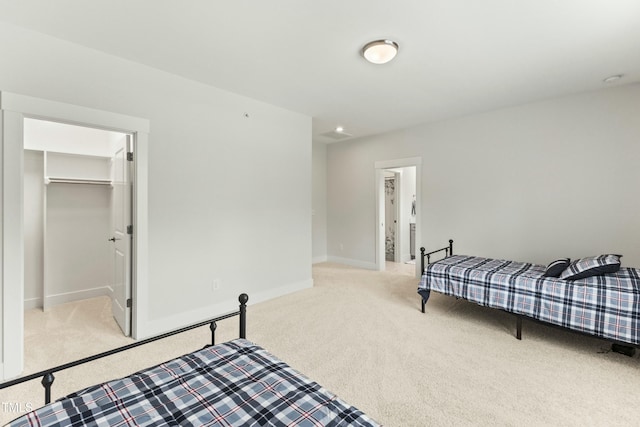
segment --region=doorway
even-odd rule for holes
[[[400,202],[399,198],[401,191],[401,172],[390,170],[385,170],[385,179],[384,183],[385,189],[385,261],[400,262],[401,254],[401,236],[398,231],[399,225],[399,212]]]
[[[416,249],[419,245],[420,216],[418,210],[420,189],[421,157],[375,162],[376,178],[376,218],[378,226],[376,228],[376,266],[379,271],[391,270],[396,271],[413,271],[417,278],[419,272],[415,260]]]
[[[103,296],[110,298],[114,318],[125,336],[131,335],[131,308],[127,306],[127,300],[131,294],[131,235],[125,231],[132,225],[131,198],[132,183],[128,159],[134,159],[130,134],[25,117],[23,130],[24,158],[24,289],[25,309],[42,308],[43,312],[56,305]]]
[[[3,216],[1,227],[3,268],[1,272],[2,300],[1,326],[2,330],[2,362],[0,366],[0,378],[5,379],[17,376],[23,371],[24,363],[24,206],[23,196],[24,174],[24,120],[30,118],[116,131],[133,135],[132,142],[136,155],[131,163],[133,179],[132,198],[133,227],[132,232],[132,270],[131,335],[135,340],[149,336],[148,269],[148,150],[149,120],[115,113],[2,91],[0,95],[0,145],[2,149],[2,184],[1,205]]]

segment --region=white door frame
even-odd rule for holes
[[[422,157],[415,157],[401,159],[381,161],[376,161],[374,165],[375,170],[376,200],[376,235],[375,239],[376,243],[376,251],[375,262],[377,271],[385,271],[385,233],[384,212],[385,208],[384,179],[384,169],[390,169],[416,166],[416,223],[415,244],[418,249],[421,245],[420,231],[421,229],[420,200],[421,190],[421,171]],[[416,261],[416,277],[419,277],[419,262]]]
[[[148,208],[148,147],[149,121],[145,119],[6,92],[0,92],[0,162],[2,175],[0,204],[3,214],[0,230],[2,269],[0,284],[2,311],[0,322],[2,346],[2,360],[0,364],[0,379],[8,379],[19,375],[23,371],[24,353],[24,232],[23,201],[24,157],[23,130],[25,117],[129,133],[134,136],[135,156],[134,160],[133,219],[134,224],[132,258],[133,267],[132,294],[133,303],[132,326],[132,337],[138,338],[146,335],[145,331],[148,309],[148,228],[147,224]]]

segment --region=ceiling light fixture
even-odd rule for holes
[[[337,126],[335,129],[336,132],[340,133],[344,132],[344,128],[341,126]]]
[[[623,74],[619,74],[617,75],[613,75],[608,77],[604,79],[603,80],[604,83],[612,83],[620,79],[624,76]]]
[[[361,53],[366,60],[374,64],[384,64],[392,60],[396,56],[399,47],[397,43],[391,40],[383,39],[382,40],[378,40],[367,43],[362,49]]]

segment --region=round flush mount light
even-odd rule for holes
[[[384,64],[392,60],[396,55],[398,51],[398,44],[392,40],[382,39],[383,40],[378,40],[367,43],[362,49],[361,53],[366,60],[374,64]]]
[[[608,77],[604,79],[603,80],[604,83],[612,83],[617,81],[621,79],[624,75],[622,74],[616,74],[618,75],[613,75]]]

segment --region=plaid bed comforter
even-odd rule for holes
[[[618,272],[571,281],[543,276],[545,266],[526,263],[459,255],[455,255],[430,264],[426,268],[417,290],[426,300],[431,290],[463,298],[481,305],[500,309],[623,343],[640,344],[640,269],[621,268]]]
[[[359,410],[349,405],[316,383],[305,377],[257,345],[241,339],[200,350],[130,376],[83,390],[14,420],[10,426],[134,426],[259,426],[373,426],[378,425]]]

